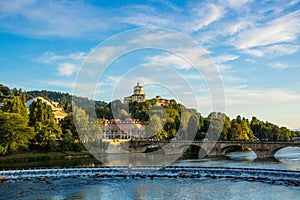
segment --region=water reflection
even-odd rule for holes
[[[165,154],[158,152],[159,153],[154,152],[152,153],[131,153],[111,154],[103,154],[95,155],[97,159],[101,161],[104,165],[109,166],[126,166],[130,165],[135,166],[167,166],[171,164],[178,159],[179,156],[176,154],[165,155]]]
[[[257,168],[270,169],[293,170],[300,171],[300,148],[294,147],[288,147],[278,151],[275,155],[275,159],[255,160],[256,156],[253,151],[239,152],[233,152],[229,153],[224,157],[215,157],[200,159],[191,159],[179,160],[172,165],[190,166],[211,167],[236,167]]]
[[[257,157],[254,151],[239,151],[237,152],[231,152],[226,154],[230,159],[240,161],[252,161],[256,159]]]
[[[295,170],[300,171],[300,148],[294,147],[288,147],[278,151],[275,155],[276,160],[255,160],[256,156],[253,151],[241,152],[231,152],[222,157],[212,157],[199,159],[196,157],[183,157],[179,160],[177,160],[178,155],[168,155],[168,162],[163,162],[164,157],[150,153],[144,154],[140,154],[137,158],[135,154],[119,154],[99,155],[98,160],[93,158],[85,158],[66,160],[67,159],[37,162],[15,163],[4,163],[0,164],[0,169],[16,169],[41,168],[50,168],[54,167],[58,168],[69,167],[87,167],[102,166],[101,161],[110,165],[121,166],[127,166],[129,162],[134,166],[140,166],[144,163],[149,163],[154,166],[166,166],[172,163],[171,161],[175,161],[173,165],[213,167],[242,167],[261,168],[278,169]]]
[[[277,159],[283,162],[299,162],[300,164],[300,148],[298,147],[287,147],[285,148],[284,148],[276,152],[275,156],[276,158]]]

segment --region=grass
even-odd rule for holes
[[[68,151],[63,153],[61,152],[50,152],[46,154],[47,153],[41,153],[27,152],[15,154],[4,156],[0,156],[0,163],[13,163],[18,162],[16,163],[25,162],[46,161],[51,160],[55,160],[68,158],[70,159],[74,157],[76,158],[85,157],[92,157],[90,153],[88,151],[76,152],[74,152]]]

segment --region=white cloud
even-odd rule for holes
[[[274,45],[262,47],[254,48],[247,49],[243,51],[244,53],[257,57],[264,57],[262,56],[275,57],[284,55],[288,55],[296,53],[299,49],[300,46],[298,45],[281,44],[279,45]]]
[[[60,60],[64,58],[64,56],[57,55],[56,53],[52,52],[45,52],[45,53],[37,58],[34,59],[34,61],[45,63],[51,63],[55,61]]]
[[[248,20],[244,19],[246,20],[241,20],[237,22],[232,24],[226,25],[227,27],[227,32],[231,35],[233,35],[240,32],[241,31],[247,28],[252,25],[252,22]],[[225,31],[226,33],[226,30]]]
[[[85,60],[84,59],[87,55],[87,53],[83,52],[72,53],[68,55],[59,55],[54,52],[45,52],[40,56],[34,59],[34,61],[45,63],[50,63],[63,60],[81,61]]]
[[[281,42],[289,42],[295,40],[299,36],[300,32],[300,11],[298,10],[285,15],[278,18],[266,24],[262,24],[259,26],[239,33],[233,45],[239,49],[247,49],[252,47],[267,46],[265,45],[275,44]]]
[[[249,3],[253,1],[254,0],[226,0],[224,1],[224,0],[220,2],[223,3],[227,5],[232,8],[236,9],[240,9],[241,7],[245,6]]]
[[[30,1],[23,3],[26,1],[0,1],[0,18],[4,19],[1,23],[1,29],[4,31],[8,31],[17,34],[33,37],[50,37],[54,36],[59,37],[79,37],[88,35],[90,36],[110,27],[107,22],[112,18],[107,17],[104,9],[94,7],[85,2],[79,1]],[[100,20],[104,18],[106,20]]]
[[[160,55],[148,57],[148,59],[149,63],[158,64],[166,66],[173,66],[180,69],[187,69],[191,68],[191,64],[189,63],[185,60],[178,56],[174,54],[167,54],[163,55]]]
[[[270,66],[270,67],[274,69],[285,69],[289,67],[287,64],[279,63],[273,63],[268,65]]]
[[[215,63],[219,64],[224,63],[226,62],[235,60],[239,58],[239,56],[237,55],[219,55],[221,56],[213,57],[212,59]]]
[[[91,64],[89,65],[94,64],[98,65],[98,67],[102,65],[108,64],[114,60],[111,59],[117,58],[122,55],[126,51],[125,47],[122,46],[122,42],[121,44],[114,44],[117,46],[99,46],[94,49],[92,49],[91,53],[90,53],[84,63]]]
[[[192,30],[197,31],[211,24],[212,23],[217,21],[221,19],[224,15],[224,11],[223,7],[218,5],[212,4],[200,4],[191,11],[194,13],[195,13],[194,21],[191,23],[195,25],[193,25]]]
[[[205,50],[198,47],[194,48],[190,48],[186,48],[176,49],[177,54],[173,53],[163,53],[155,56],[151,56],[147,57],[148,64],[153,64],[151,63],[167,66],[172,66],[178,69],[183,69],[187,70],[193,68],[195,68],[208,71],[213,70],[215,69],[214,65],[208,56],[206,51]]]
[[[290,64],[279,62],[276,62],[268,64],[269,67],[275,69],[283,70],[284,69],[299,68],[300,66],[299,64]]]
[[[69,63],[60,63],[58,66],[57,70],[58,74],[58,75],[63,76],[70,76],[76,72],[78,68],[77,67],[76,65]]]
[[[159,26],[165,26],[169,25],[170,22],[169,19],[165,18],[162,18],[158,16],[152,16],[142,13],[137,13],[136,15],[132,16],[128,16],[124,18],[120,18],[120,21],[130,24],[143,27],[147,27],[154,26],[152,27]]]

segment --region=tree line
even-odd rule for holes
[[[158,106],[155,99],[148,100],[140,103],[131,101],[129,104],[124,104],[119,100],[107,103],[102,101],[95,101],[80,97],[75,97],[67,93],[44,91],[38,91],[24,92],[20,89],[16,89],[8,90],[8,88],[1,85],[3,89],[0,94],[0,100],[4,103],[0,110],[0,155],[4,155],[20,151],[42,151],[46,152],[53,151],[80,151],[84,148],[82,143],[100,143],[97,139],[101,133],[99,126],[93,126],[94,122],[89,117],[95,113],[97,118],[97,122],[101,124],[103,119],[112,119],[116,118],[124,120],[130,118],[139,119],[145,126],[145,130],[148,137],[163,140],[171,140],[172,138],[203,140],[209,132],[209,137],[226,141],[235,140],[251,141],[255,139],[263,140],[282,141],[286,141],[290,140],[292,136],[300,136],[299,132],[293,132],[285,127],[280,127],[269,122],[265,122],[254,117],[250,120],[240,116],[231,119],[223,113],[212,112],[209,116],[204,117],[194,109],[188,109],[185,106],[175,102],[167,106]],[[54,116],[50,106],[40,100],[34,101],[27,110],[25,102],[35,96],[40,96],[46,99],[57,101],[64,109],[67,113],[67,116],[57,124],[54,120]],[[80,124],[79,128],[90,135],[79,136],[75,124]],[[78,103],[81,107],[74,107],[72,110],[72,100]]]

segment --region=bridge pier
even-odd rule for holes
[[[255,153],[258,159],[273,158],[274,158],[274,154],[273,154],[267,150],[261,150],[257,151],[256,149]]]
[[[169,145],[165,145],[163,148],[164,153],[168,155],[177,154],[183,154],[185,151],[189,146],[185,145],[187,146],[182,146],[174,144],[167,144]]]

